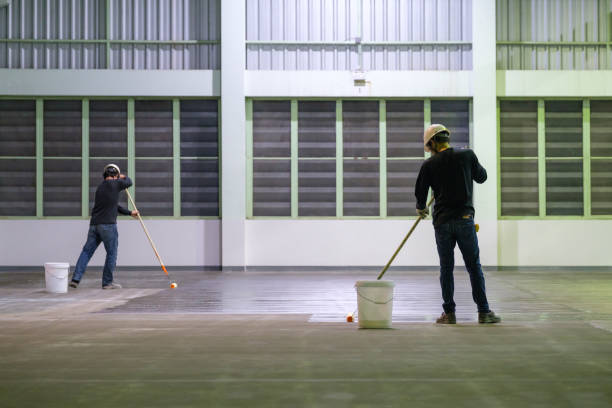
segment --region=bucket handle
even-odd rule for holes
[[[67,276],[58,276],[52,272],[51,271],[47,271],[46,274],[49,275],[54,278],[58,280],[62,280],[67,278]]]
[[[388,300],[383,302],[379,301],[376,301],[365,296],[360,293],[358,289],[357,291],[357,295],[362,298],[372,303],[377,304],[384,305],[382,304],[387,304],[393,300],[393,296],[389,299]]]

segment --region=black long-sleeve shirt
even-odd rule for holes
[[[433,155],[422,164],[415,187],[416,205],[417,209],[425,209],[429,187],[433,189],[435,201],[433,216],[434,227],[453,219],[468,215],[474,216],[474,209],[472,201],[473,187],[473,180],[480,184],[487,180],[486,170],[480,165],[474,152],[469,149],[457,149],[449,148]]]
[[[125,179],[112,179],[104,180],[97,188],[95,195],[95,203],[92,212],[90,225],[109,224],[116,224],[116,220],[118,213],[130,216],[131,212],[118,204],[119,198],[119,192],[131,186],[132,182],[130,178],[126,177]]]

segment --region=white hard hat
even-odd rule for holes
[[[113,168],[118,172],[116,173],[120,174],[120,168],[116,164],[110,163],[104,167],[104,172],[106,172],[109,168]]]
[[[427,128],[424,133],[424,147],[425,151],[430,152],[431,150],[428,144],[433,137],[440,133],[446,133],[450,138],[450,132],[444,125],[440,124],[433,124]]]

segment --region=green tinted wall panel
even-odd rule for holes
[[[36,154],[36,105],[34,100],[0,100],[0,156],[15,156],[34,157]]]
[[[291,157],[291,105],[290,101],[253,101],[253,157]]]
[[[379,216],[379,197],[380,193],[379,164],[377,160],[345,159],[343,165],[344,170],[343,179],[343,212],[345,216]]]
[[[291,164],[290,159],[276,160],[259,160],[255,159],[253,162],[253,216],[291,216]]]
[[[219,182],[218,171],[219,163],[217,159],[181,159],[181,216],[219,216]]]
[[[343,103],[343,153],[345,158],[350,157],[356,158],[361,157],[379,157],[379,107],[378,101],[345,101]]]
[[[546,158],[546,215],[567,215],[582,216],[584,211],[583,208],[583,178],[582,171],[583,164],[581,159],[563,160]]]
[[[43,136],[44,142],[43,153],[45,157],[81,157],[82,151],[82,100],[44,100]]]
[[[537,136],[537,101],[500,101],[500,148],[502,157],[537,157],[538,153]]]
[[[424,105],[423,101],[386,101],[386,107],[387,157],[423,157]]]
[[[32,159],[0,159],[0,216],[36,216],[36,161],[33,157]]]
[[[135,161],[135,191],[137,199],[136,204],[142,216],[173,216],[173,163],[171,159],[146,159],[137,157]]]
[[[172,157],[173,153],[173,114],[172,101],[168,100],[135,100],[135,153],[136,157]]]
[[[183,157],[218,157],[218,135],[219,131],[218,126],[218,100],[182,100],[180,103],[180,155]]]
[[[318,157],[331,158],[335,157],[336,149],[336,134],[335,130],[336,122],[336,105],[335,101],[300,101],[298,104],[298,153],[299,157]]]
[[[82,167],[81,158],[76,159],[44,159],[43,170],[44,174],[43,189],[43,216],[81,216],[82,212],[81,209],[82,203],[81,194],[82,184],[81,175]]]
[[[539,216],[539,211],[538,158],[525,160],[517,159],[502,159],[500,166],[501,188],[501,216]]]
[[[298,199],[299,203],[298,216],[335,216],[336,212],[336,163],[335,159],[318,159],[316,160],[300,160],[298,164],[299,178]]]
[[[414,190],[419,171],[424,160],[387,160],[387,216],[415,216],[416,200]]]
[[[582,101],[545,101],[545,108],[546,140],[546,157],[582,157]]]
[[[612,158],[608,159],[600,160],[592,160],[591,165],[591,211],[592,215],[612,215]]]
[[[590,119],[591,137],[591,157],[612,157],[612,100],[592,100],[590,103],[590,109],[591,115]]]
[[[90,157],[127,157],[127,101],[123,100],[89,100],[89,153]],[[127,172],[127,167],[121,167],[122,171]]]

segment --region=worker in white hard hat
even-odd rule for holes
[[[429,188],[432,188],[435,201],[433,219],[437,248],[440,260],[440,280],[443,302],[443,312],[436,322],[440,324],[456,324],[454,293],[454,248],[457,243],[464,259],[470,278],[473,299],[477,306],[479,323],[498,323],[502,319],[490,310],[486,294],[485,281],[479,258],[479,249],[474,220],[475,213],[472,201],[473,180],[480,184],[487,180],[487,172],[480,164],[474,152],[469,149],[455,149],[449,146],[451,132],[442,124],[433,124],[424,131],[424,149],[432,154],[422,165],[417,180],[415,188],[417,214],[425,218],[429,213],[426,204]]]
[[[103,170],[103,180],[97,188],[95,195],[95,203],[93,208],[86,242],[79,257],[69,286],[76,289],[86,269],[87,265],[100,243],[104,244],[106,255],[102,278],[102,289],[120,289],[121,285],[115,282],[113,276],[117,258],[118,244],[118,234],[116,221],[118,213],[138,217],[138,211],[131,211],[119,205],[119,193],[132,185],[131,179],[120,172],[119,166],[109,163]]]

